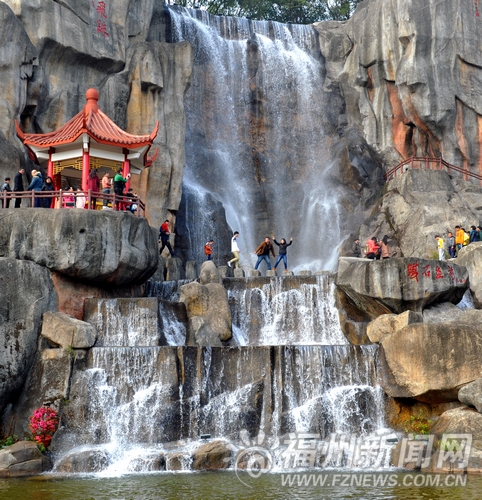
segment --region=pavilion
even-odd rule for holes
[[[83,191],[87,191],[87,180],[91,169],[99,170],[99,177],[111,168],[115,173],[118,168],[122,168],[124,178],[129,173],[140,173],[143,168],[151,166],[157,155],[157,149],[155,155],[149,158],[148,153],[157,134],[159,126],[159,121],[150,135],[133,135],[122,130],[105,114],[98,107],[99,93],[96,89],[91,88],[86,91],[86,103],[82,111],[57,130],[46,134],[26,134],[22,132],[16,119],[15,122],[17,134],[27,148],[30,158],[36,163],[46,169],[48,176],[52,177],[56,189],[62,189],[62,177],[73,179],[82,179],[80,185]]]

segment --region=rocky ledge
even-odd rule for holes
[[[52,210],[28,208],[3,210],[0,216],[0,257],[7,257],[34,262],[49,269],[65,276],[91,282],[121,285],[143,283],[156,271],[158,260],[158,245],[155,233],[146,220],[124,212],[80,210],[78,209]]]

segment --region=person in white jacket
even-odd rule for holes
[[[234,268],[238,268],[240,250],[237,243],[237,237],[239,236],[239,232],[235,231],[231,240],[231,252],[234,254],[234,258],[227,262],[228,267],[233,267],[233,263],[234,264]]]

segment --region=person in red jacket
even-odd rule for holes
[[[173,257],[174,253],[170,243],[170,238],[169,221],[165,220],[163,224],[160,227],[159,241],[162,243],[160,251],[161,255],[165,247],[167,247],[170,253],[171,257]]]
[[[376,237],[372,237],[371,239],[367,241],[367,245],[366,256],[369,259],[374,260],[377,256],[379,252],[379,244],[378,246]]]
[[[207,261],[212,260],[212,256],[213,250],[214,240],[210,239],[208,243],[207,242],[204,248],[204,251],[207,257]]]
[[[95,194],[99,192],[100,190],[100,180],[97,174],[97,173],[96,169],[92,169],[89,174],[89,176],[87,182],[87,187],[91,192],[91,207],[89,208],[95,209],[96,207],[96,199]]]

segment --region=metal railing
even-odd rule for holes
[[[469,177],[475,178],[482,183],[482,175],[470,171],[461,167],[449,163],[441,158],[419,157],[411,157],[389,170],[385,175],[387,182],[395,178],[398,172],[402,173],[411,168],[433,170],[446,170],[449,174],[453,171],[463,174],[464,180],[468,180]]]
[[[102,192],[86,191],[74,191],[56,190],[54,191],[18,191],[14,192],[4,191],[0,193],[0,197],[1,207],[8,208],[14,208],[16,200],[27,200],[29,203],[29,207],[38,208],[51,208],[56,209],[73,208],[96,209],[99,201],[101,208],[105,207],[110,208],[116,211],[129,211],[138,216],[145,216],[146,205],[137,197],[130,197],[125,195],[107,194]]]

